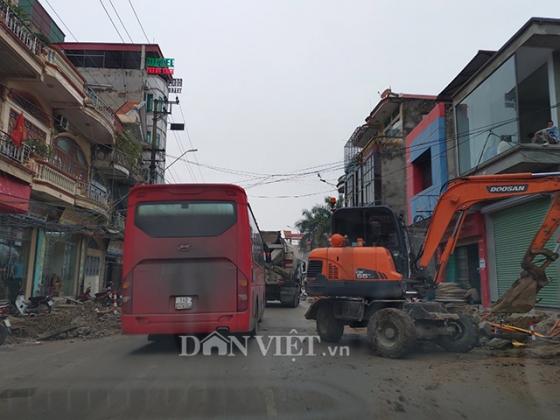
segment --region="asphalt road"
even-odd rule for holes
[[[303,319],[304,305],[297,309],[267,307],[260,333],[264,337],[249,342],[246,357],[239,348],[229,356],[210,355],[178,356],[183,349],[172,340],[161,343],[148,343],[145,337],[115,336],[86,341],[60,341],[0,347],[0,419],[56,419],[71,418],[88,419],[220,417],[235,418],[369,418],[462,419],[469,418],[520,419],[524,418],[557,419],[560,412],[560,361],[510,358],[492,358],[480,351],[459,355],[424,349],[403,360],[388,360],[371,355],[362,332],[350,330],[339,345],[348,347],[349,355],[342,349],[330,349],[337,356],[330,356],[327,345],[313,342],[313,355],[295,355],[302,349],[309,353],[309,340],[298,341],[306,345],[292,347],[292,356],[286,354],[285,337],[271,342],[266,356],[261,355],[261,346],[266,347],[271,336],[294,336],[315,335],[314,324]],[[191,342],[185,349],[189,354],[197,349]]]

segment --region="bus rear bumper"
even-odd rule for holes
[[[124,314],[121,316],[122,334],[138,335],[159,334],[163,335],[190,334],[199,334],[210,333],[217,330],[226,330],[232,333],[245,333],[251,330],[249,313],[245,313],[199,314],[147,315],[130,315]]]

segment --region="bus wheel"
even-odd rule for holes
[[[334,317],[332,305],[324,302],[317,310],[316,318],[317,332],[322,341],[335,343],[339,341],[343,335],[344,327],[343,321],[339,320]]]
[[[258,325],[259,321],[257,320],[256,319],[254,328],[248,334],[251,339],[255,338],[255,337],[258,333]]]

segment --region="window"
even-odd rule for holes
[[[147,112],[152,112],[154,107],[154,99],[153,94],[147,94],[146,97],[146,108]]]
[[[249,222],[251,233],[252,253],[253,257],[253,261],[257,264],[263,266],[265,261],[264,260],[264,245],[261,234],[253,214],[249,206],[248,218],[249,216]]]
[[[534,134],[546,127],[547,121],[551,119],[552,114],[550,93],[551,91],[551,84],[549,81],[548,64],[552,57],[553,50],[549,48],[537,47],[522,47],[516,53],[516,61],[518,93],[518,105],[520,142],[525,143],[532,141]]]
[[[179,202],[155,202],[139,204],[136,210],[135,225],[150,236],[155,237],[191,237],[218,236],[234,225],[237,219],[234,202],[216,201],[181,201]]]
[[[412,162],[413,174],[413,194],[417,194],[432,186],[432,166],[431,149],[429,148],[421,154]]]
[[[517,119],[517,95],[514,57],[512,56],[489,77],[483,82],[459,104],[455,107],[456,115],[460,173],[465,173],[479,164],[497,155],[499,142],[506,137],[513,145],[519,142]]]
[[[375,201],[375,194],[374,180],[375,176],[374,169],[374,156],[372,153],[366,160],[363,167],[364,196],[364,204],[373,204]]]
[[[54,140],[53,156],[52,161],[58,168],[67,173],[78,178],[79,180],[84,181],[88,179],[88,164],[84,154],[81,148],[72,138],[66,137],[59,137]]]
[[[85,265],[84,272],[86,276],[98,276],[100,273],[100,262],[101,260],[99,256],[87,256],[85,261]]]

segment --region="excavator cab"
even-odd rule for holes
[[[410,269],[408,242],[403,224],[399,218],[390,208],[383,206],[357,208],[343,208],[335,211],[332,218],[333,239],[330,247],[315,249],[310,253],[307,277],[307,294],[318,296],[352,296],[379,299],[401,299],[404,294],[404,279],[408,278]]]
[[[406,235],[406,231],[401,220],[389,207],[383,206],[374,206],[372,207],[342,208],[335,211],[332,218],[332,234],[337,233],[342,235],[347,238],[348,246],[356,247],[360,245],[366,247],[382,247],[387,249],[392,257],[397,271],[407,278],[409,274],[410,266],[408,257],[409,253],[408,239]]]

